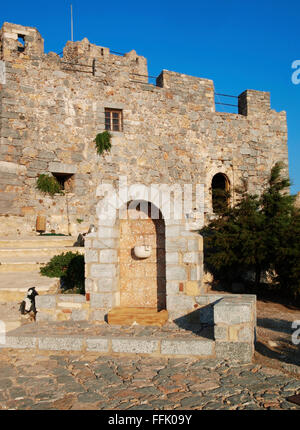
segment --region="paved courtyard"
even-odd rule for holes
[[[50,409],[65,410],[70,409],[125,410],[138,410],[142,409],[155,410],[211,410],[220,409],[235,410],[246,409],[251,410],[262,409],[300,409],[300,407],[286,400],[289,396],[300,393],[300,379],[284,373],[280,370],[266,367],[256,364],[241,365],[225,362],[220,363],[210,360],[157,358],[153,357],[143,358],[132,355],[127,357],[102,355],[92,352],[86,353],[33,351],[27,350],[0,350],[0,409],[45,410]]]

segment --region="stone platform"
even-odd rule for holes
[[[161,327],[133,325],[129,326],[111,326],[107,324],[95,324],[84,321],[78,322],[67,321],[63,322],[38,322],[26,324],[6,334],[6,342],[0,346],[2,348],[9,348],[66,351],[98,352],[111,355],[118,354],[143,354],[157,356],[194,356],[206,358],[213,358],[216,354],[213,336],[213,326],[205,325],[182,328],[173,323],[168,323]]]

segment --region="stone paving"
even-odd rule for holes
[[[43,410],[53,409],[62,410],[70,409],[123,410],[217,410],[223,409],[232,410],[300,409],[300,407],[285,400],[291,395],[300,393],[300,379],[285,374],[279,370],[265,367],[255,363],[242,365],[225,361],[221,363],[214,360],[198,360],[194,358],[162,358],[134,356],[106,356],[95,353],[54,352],[4,349],[0,353],[0,409]]]

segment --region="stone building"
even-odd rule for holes
[[[67,42],[62,57],[54,53],[44,54],[42,37],[36,29],[4,22],[0,35],[0,102],[1,106],[0,191],[0,234],[13,236],[35,234],[36,217],[43,214],[47,219],[47,230],[73,235],[87,230],[90,224],[98,224],[98,232],[88,236],[86,243],[86,291],[90,293],[93,306],[93,318],[101,319],[106,311],[115,306],[145,306],[168,310],[173,318],[197,307],[196,298],[204,291],[202,269],[203,256],[201,239],[195,231],[197,227],[197,214],[204,212],[205,220],[213,215],[212,188],[224,188],[231,192],[230,205],[236,201],[235,189],[247,180],[250,191],[260,192],[275,162],[282,161],[288,166],[286,113],[271,110],[269,92],[247,90],[238,96],[238,114],[216,112],[213,81],[165,70],[156,78],[156,84],[149,84],[146,59],[132,51],[120,56],[107,48],[91,44],[86,38],[79,42]],[[147,210],[131,209],[125,205],[135,200],[153,203],[146,195],[132,196],[116,209],[135,212],[136,221],[114,219],[110,222],[98,222],[97,206],[101,214],[101,193],[97,196],[97,186],[110,183],[116,190],[125,176],[128,186],[139,184],[146,186],[165,184],[170,187],[192,185],[191,195],[195,198],[195,184],[203,186],[204,206],[194,205],[182,214],[182,219],[166,218],[165,206],[154,203],[160,217],[155,220]],[[50,198],[36,189],[37,176],[43,173],[54,174],[68,192]],[[97,155],[94,139],[106,129],[111,131],[111,151]],[[136,245],[152,247],[151,258],[139,260],[132,253]]]

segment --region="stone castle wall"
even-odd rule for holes
[[[120,175],[127,177],[128,184],[205,184],[205,213],[211,214],[211,180],[216,173],[221,172],[227,175],[232,189],[240,185],[243,179],[248,179],[250,191],[260,192],[273,164],[280,160],[288,164],[286,115],[270,109],[270,93],[248,90],[239,96],[239,114],[215,112],[213,81],[163,70],[155,85],[148,84],[146,59],[132,51],[122,56],[111,54],[110,49],[93,45],[86,39],[80,42],[68,42],[61,57],[54,53],[44,54],[42,37],[36,29],[4,23],[0,35],[0,109],[1,114],[0,183],[0,235],[33,234],[37,215],[46,215],[48,231],[76,234],[80,231],[86,231],[89,225],[95,222],[96,188],[98,184],[108,182],[117,186]],[[96,134],[104,130],[104,108],[123,109],[123,132],[113,132],[111,152],[101,156],[97,155],[94,140]],[[72,191],[66,196],[47,197],[35,189],[37,175],[48,172],[73,174]],[[237,198],[233,192],[232,203]],[[18,40],[23,36],[23,44]]]

